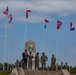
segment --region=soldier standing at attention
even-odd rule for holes
[[[28,54],[26,49],[25,48],[23,55],[22,53],[23,61],[23,69],[27,69],[27,64]]]
[[[32,60],[33,56],[31,52],[29,52],[29,67],[32,71]]]
[[[56,70],[56,64],[55,66],[56,62],[56,57],[55,59],[54,55],[53,53],[51,60],[51,64],[52,70]]]
[[[44,70],[46,67],[46,62],[48,59],[44,52],[43,52],[41,57],[41,61],[42,69]]]
[[[35,58],[35,70],[39,70],[39,53],[36,53]]]

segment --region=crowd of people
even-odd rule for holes
[[[39,70],[39,63],[40,61],[43,71],[46,67],[46,62],[48,61],[48,57],[46,56],[44,52],[42,53],[41,57],[39,57],[39,53],[37,52],[35,56],[32,55],[32,52],[29,52],[29,55],[28,53],[26,49],[25,49],[22,55],[23,59],[22,58],[23,62],[23,69],[27,69],[27,64],[28,64],[28,68],[31,68],[32,70],[32,65],[33,61],[32,63],[34,57],[35,69],[35,70]],[[54,53],[51,58],[51,64],[52,70],[55,70],[56,68],[56,64],[55,66],[56,62],[56,58],[54,57]],[[27,63],[27,62],[28,62],[29,63]]]

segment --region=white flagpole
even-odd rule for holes
[[[5,70],[5,66],[6,58],[6,44],[7,32],[7,19],[8,17],[6,15],[6,20],[5,31],[5,35],[4,46],[4,59],[3,70]]]
[[[27,26],[27,18],[25,22],[25,26],[24,37],[24,51],[25,49],[26,38]]]
[[[46,29],[44,25],[44,48],[43,53],[46,49],[46,36],[45,29]],[[45,23],[45,25],[46,25],[46,24]]]
[[[11,27],[10,25],[9,34],[9,38],[8,47],[9,45],[8,50],[8,66],[7,70],[9,70],[9,66],[10,60],[10,43],[11,31]]]
[[[57,68],[58,64],[57,66],[58,54],[58,33],[56,29],[56,70],[58,70],[58,66]]]
[[[71,32],[69,38],[70,42],[69,53],[69,72],[70,74],[70,70],[71,62]]]
[[[26,49],[25,46],[26,41],[27,42],[26,38],[27,34],[26,36],[27,30],[27,17],[26,19],[25,27],[25,31],[24,42],[24,50]],[[27,71],[28,69],[28,59],[27,61]]]

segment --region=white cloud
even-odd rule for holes
[[[0,1],[0,17],[2,17],[4,18],[4,16],[2,12],[6,9],[7,6],[9,6],[10,13],[12,13],[14,18],[15,18],[16,21],[19,21],[17,20],[22,21],[24,20],[25,12],[25,11],[27,7],[31,9],[32,11],[32,15],[30,19],[32,19],[28,21],[32,22],[41,22],[43,18],[47,16],[48,18],[49,16],[47,15],[53,13],[60,14],[62,16],[67,16],[72,13],[75,13],[76,11],[76,7],[75,9],[76,5],[75,2],[76,4],[76,0],[31,0],[33,1],[29,0],[24,0],[26,1],[22,0],[21,1],[19,0],[6,0],[8,1],[4,0],[5,1]],[[39,14],[37,17],[35,13]],[[0,18],[1,19],[3,18]]]
[[[44,19],[47,17],[47,19],[53,21],[51,20],[55,20],[54,19],[47,16],[46,17],[45,16],[37,15],[30,15],[27,21],[28,22],[34,23],[38,23],[44,21]],[[15,17],[14,21],[25,22],[26,22],[25,16],[20,16],[16,18]]]

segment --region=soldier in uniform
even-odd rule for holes
[[[29,67],[32,71],[32,60],[33,56],[31,52],[29,52]]]
[[[55,66],[56,62],[56,57],[55,59],[54,55],[53,53],[51,60],[51,64],[52,70],[56,70],[56,64]]]
[[[35,70],[38,69],[39,69],[39,53],[36,53],[35,58]]]
[[[43,51],[41,58],[41,63],[43,71],[46,67],[46,62],[48,58],[47,57]]]
[[[22,53],[23,61],[23,69],[27,69],[27,65],[28,55],[27,50],[25,48],[23,55]]]

